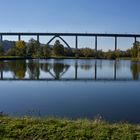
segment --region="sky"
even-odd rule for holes
[[[84,33],[82,32],[91,33],[135,33],[140,34],[140,14],[139,10],[140,0],[0,0],[0,32],[77,32]],[[113,46],[114,39],[99,38],[99,43],[100,48],[106,47],[106,50]],[[94,43],[94,39],[88,38],[79,38],[79,46],[90,46]],[[125,48],[131,46],[133,41],[131,38],[127,42],[125,38],[124,40],[120,39],[120,46]],[[65,38],[67,42],[70,42],[70,44],[74,45],[74,38]],[[43,36],[40,41],[44,42],[46,40]],[[28,38],[23,38],[26,39]]]

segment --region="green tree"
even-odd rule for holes
[[[95,54],[96,58],[103,58],[104,56],[104,54],[102,50],[98,50]]]
[[[139,43],[138,41],[134,43],[132,48],[131,49],[131,57],[136,58],[138,57],[138,54],[140,50],[140,41]]]
[[[93,51],[92,49],[88,48],[84,48],[80,50],[82,55],[82,56],[87,57],[92,57],[94,52]]]
[[[27,52],[28,56],[33,57],[39,57],[40,55],[41,48],[40,47],[40,43],[36,40],[32,38],[29,40]]]
[[[0,55],[4,55],[4,48],[2,44],[0,44]]]
[[[120,57],[120,50],[119,49],[115,51],[115,55],[117,59],[118,58]]]
[[[64,55],[67,56],[73,56],[75,54],[71,51],[73,50],[69,48],[64,48]]]
[[[81,52],[80,49],[74,49],[74,51],[73,52],[75,57],[77,58],[81,56]]]
[[[63,56],[64,54],[64,47],[60,42],[59,40],[56,40],[55,44],[54,42],[53,51],[54,55],[59,56]]]
[[[43,56],[46,58],[51,56],[51,51],[50,47],[47,46],[49,45],[45,45],[43,48]]]

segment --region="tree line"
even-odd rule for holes
[[[48,44],[44,45],[40,44],[37,40],[33,39],[30,39],[28,43],[27,43],[23,41],[18,41],[14,42],[14,44],[10,49],[6,50],[4,50],[4,48],[2,44],[0,44],[0,55],[3,56],[16,56],[28,58],[46,58],[63,56],[66,57],[73,57],[77,58],[82,57],[87,58],[91,57],[103,59],[114,59],[122,57],[129,57],[136,58],[140,58],[140,42],[135,42],[131,48],[125,51],[118,50],[114,51],[109,50],[106,52],[105,52],[101,50],[95,51],[94,49],[88,48],[75,49],[73,48],[67,48],[62,45],[59,40],[56,40],[53,46],[51,48]]]

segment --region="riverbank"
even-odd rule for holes
[[[4,139],[8,140],[15,139],[39,139],[56,140],[54,139],[61,140],[66,139],[71,140],[76,139],[87,140],[85,139],[105,140],[109,140],[107,139],[116,140],[139,140],[140,138],[140,125],[135,125],[124,123],[110,124],[100,119],[90,120],[83,119],[75,120],[62,119],[50,118],[43,119],[35,118],[12,118],[4,116],[0,116],[0,139]]]
[[[0,56],[0,60],[19,60],[34,59],[102,59],[111,60],[115,60],[115,59],[100,58],[90,57],[76,57],[72,56],[74,57],[62,56],[58,56],[46,57],[48,58],[44,57],[28,57],[14,56]],[[128,57],[123,57],[121,58],[116,58],[116,60],[130,60],[132,59]]]

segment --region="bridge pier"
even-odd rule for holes
[[[95,38],[95,58],[97,58],[97,51],[98,43],[98,39],[96,35]]]
[[[21,41],[21,35],[18,35],[18,41]]]
[[[137,37],[135,35],[134,39],[134,43],[138,42],[137,41]]]
[[[115,36],[115,51],[117,51],[117,36]]]
[[[75,43],[75,48],[78,49],[78,36],[76,36]]]
[[[37,35],[37,42],[40,42],[40,37],[41,36]]]
[[[1,33],[0,38],[0,42],[4,41],[3,40],[3,35]]]
[[[97,42],[98,44],[98,39],[96,35],[95,38],[95,50],[97,53],[97,44],[98,46]]]

